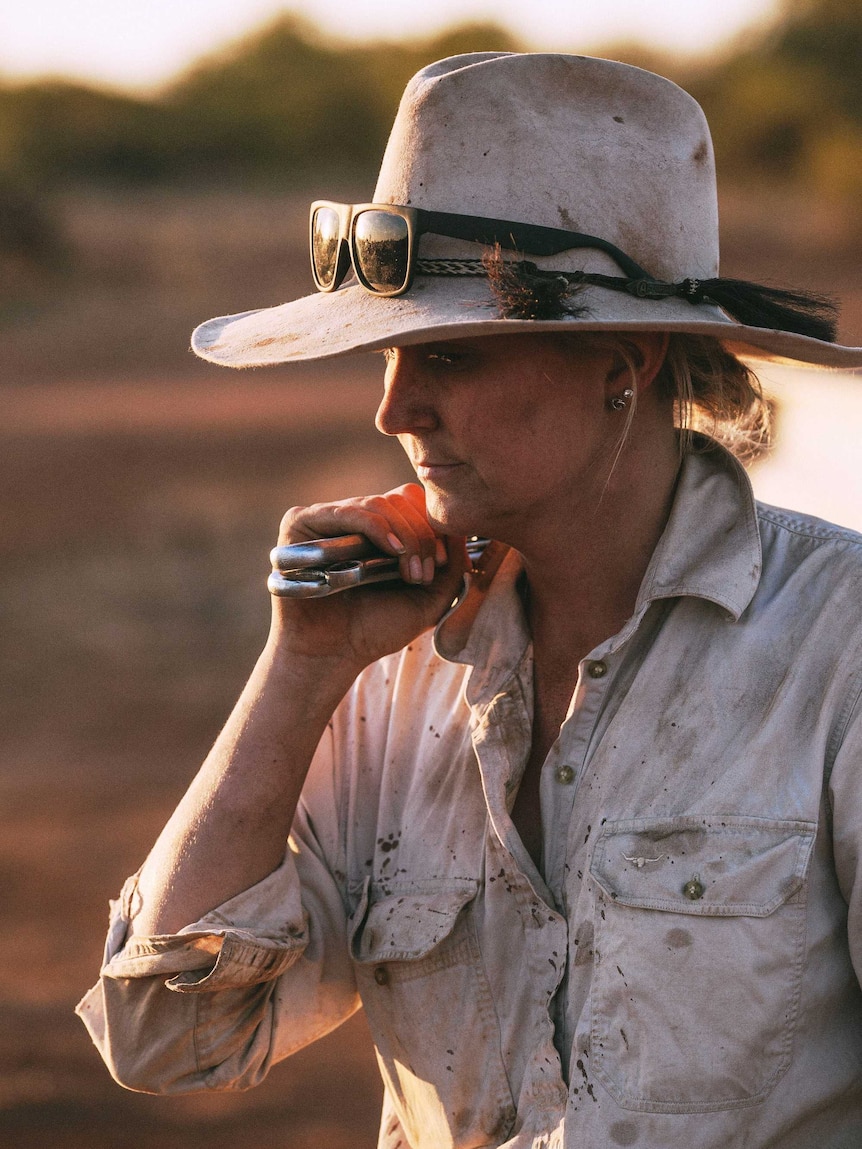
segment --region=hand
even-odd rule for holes
[[[278,543],[283,545],[354,533],[362,534],[384,553],[398,558],[402,582],[397,581],[363,587],[318,599],[273,598],[273,617],[270,642],[290,657],[319,659],[339,665],[354,675],[376,659],[401,648],[437,622],[458,593],[467,562],[463,538],[437,536],[427,520],[423,487],[408,483],[383,495],[290,509],[282,520]]]

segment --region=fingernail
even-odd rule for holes
[[[392,548],[398,553],[404,553],[405,547],[398,538],[391,533],[387,534],[387,540]]]
[[[432,582],[435,574],[435,564],[433,559],[429,556],[423,560],[423,582]]]
[[[413,555],[409,561],[409,571],[412,582],[421,582],[423,577],[422,562],[418,555]]]
[[[436,540],[436,563],[440,566],[445,565],[448,557],[446,547],[442,539],[438,538]]]

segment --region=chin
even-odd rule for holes
[[[431,525],[439,534],[464,534],[461,524],[464,520],[463,508],[457,507],[457,502],[426,487],[426,514]]]
[[[426,496],[426,512],[429,522],[438,534],[470,537],[475,535],[485,537],[487,533],[482,526],[483,516],[473,509],[460,506],[453,500],[439,499],[429,492]]]

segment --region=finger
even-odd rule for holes
[[[413,482],[400,485],[386,493],[389,495],[396,495],[401,496],[408,500],[425,516],[426,505],[425,490],[420,484]]]
[[[363,535],[386,552],[395,554],[399,553],[400,542],[393,536],[392,540],[387,539],[385,524],[380,518],[382,506],[377,504],[378,496],[367,499],[346,500],[336,503],[323,503],[290,508],[281,519],[278,538],[279,545],[305,542],[320,538],[329,538],[358,533]]]
[[[410,573],[409,581],[429,583],[433,580],[436,568],[445,564],[447,552],[425,516],[424,498],[420,501],[405,495],[399,489],[386,495],[389,512],[392,517],[393,529],[405,548],[405,556],[401,566],[408,565]]]
[[[291,508],[282,519],[279,535],[279,545],[350,534],[361,534],[382,551],[399,558],[399,570],[405,581],[416,583],[430,583],[434,575],[435,536],[423,513],[410,501],[397,492],[389,494],[325,504]]]
[[[388,493],[394,496],[400,496],[407,500],[423,518],[427,522],[426,496],[425,489],[420,484],[407,483]],[[433,555],[435,566],[440,567],[447,565],[452,548],[448,541],[451,536],[440,535],[432,526],[434,533],[434,550]],[[460,536],[457,541],[458,557],[459,563],[465,570],[464,537]],[[424,559],[429,553],[426,549],[423,553]]]

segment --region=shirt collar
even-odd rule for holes
[[[723,446],[698,436],[696,448],[683,458],[671,513],[643,579],[632,618],[607,647],[611,652],[627,640],[652,601],[692,595],[715,603],[736,621],[753,598],[760,578],[762,560],[755,501],[749,478],[740,463]],[[470,684],[482,691],[512,673],[529,648],[530,638],[516,586],[522,569],[520,555],[501,544],[492,542],[486,550],[477,574],[468,576],[466,592],[437,625],[434,638],[435,650],[446,660],[483,668],[482,683]]]
[[[532,643],[518,589],[518,582],[523,568],[520,554],[500,542],[491,541],[473,572],[465,577],[465,592],[437,625],[434,636],[435,651],[446,660],[472,666],[468,695],[471,702],[480,695],[494,693],[518,666]]]
[[[755,499],[749,478],[743,467],[727,450],[711,440],[699,436],[696,449],[685,456],[671,513],[642,582],[636,611],[657,599],[686,595],[698,597],[714,602],[737,620],[753,598],[761,576],[762,558]]]

